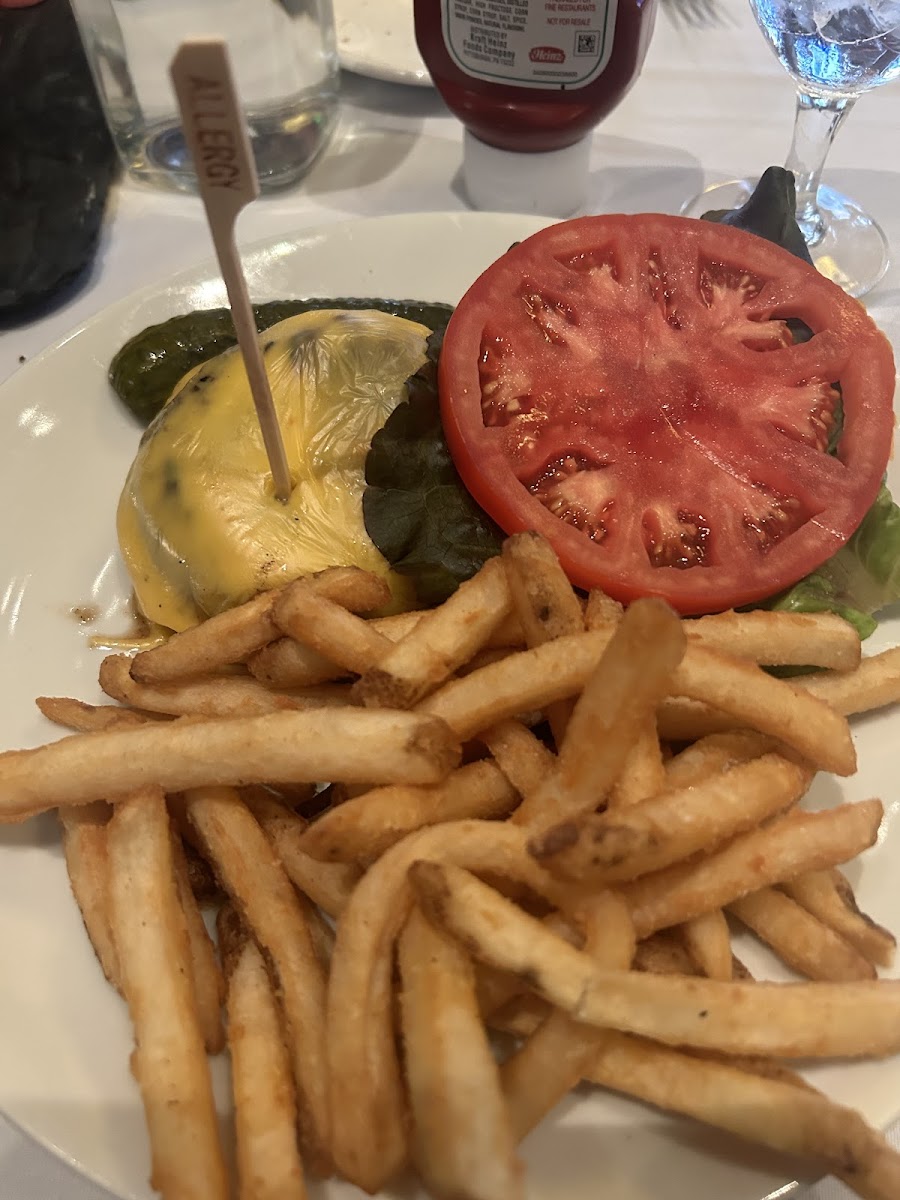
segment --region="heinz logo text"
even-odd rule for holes
[[[529,55],[530,60],[535,63],[546,63],[561,64],[565,62],[566,55],[564,51],[558,47],[548,46],[536,46],[531,49]]]

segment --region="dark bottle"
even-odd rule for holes
[[[467,189],[475,206],[568,215],[584,202],[591,131],[623,99],[640,72],[654,23],[656,0],[414,0],[416,35],[420,52],[444,101],[466,128],[464,171]]]

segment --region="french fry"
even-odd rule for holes
[[[585,951],[578,951],[469,872],[447,863],[420,861],[410,866],[410,879],[425,915],[459,939],[478,960],[520,975],[536,993],[582,1022],[639,1034],[673,1045],[782,1058],[864,1057],[894,1054],[900,1047],[900,981],[786,984],[730,982],[599,968]]]
[[[693,976],[700,974],[682,939],[672,930],[667,929],[651,935],[637,944],[634,960],[634,969],[655,974]]]
[[[795,683],[805,691],[828,704],[841,714],[850,715],[869,711],[900,701],[900,646],[863,659],[856,670],[845,674],[825,672],[798,678]]]
[[[106,978],[116,989],[121,991],[119,963],[111,924],[109,895],[108,826],[111,810],[107,804],[99,802],[76,809],[58,811],[63,835],[63,849],[72,892],[80,910],[87,934]]]
[[[709,776],[777,749],[775,741],[766,735],[747,730],[736,730],[732,732],[712,734],[702,738],[671,758],[664,768],[668,788],[692,787]]]
[[[132,661],[133,678],[140,683],[160,684],[211,673],[223,666],[244,661],[250,654],[279,635],[271,615],[277,593],[270,591],[259,594],[243,604],[212,617],[181,633],[174,633],[157,647],[138,653]]]
[[[503,660],[513,654],[514,650],[506,648],[487,648],[478,651],[463,665],[457,668],[456,675],[460,677]]]
[[[856,669],[848,672],[819,672],[794,678],[791,682],[792,687],[821,701],[841,715],[848,716],[873,710],[900,701],[900,646],[865,658]],[[712,733],[726,732],[747,721],[742,721],[728,712],[717,710],[712,703],[704,704],[678,696],[666,699],[660,707],[658,718],[660,736],[671,741],[689,741]]]
[[[310,686],[348,676],[348,669],[289,637],[278,637],[248,658],[248,666],[252,674],[267,686],[279,688],[293,688]],[[422,615],[419,611],[368,619],[367,624],[377,633],[394,643],[415,627]]]
[[[803,689],[767,674],[752,663],[735,660],[693,644],[673,674],[671,690],[673,694],[708,704],[738,718],[738,724],[778,738],[817,767],[845,776],[856,770],[855,750],[846,720],[827,704]]]
[[[509,719],[490,727],[481,733],[479,739],[487,748],[504,774],[522,797],[526,797],[536,790],[546,781],[556,764],[556,756],[521,722]]]
[[[516,615],[521,623],[527,645],[533,647],[566,635],[582,632],[585,628],[581,604],[570,585],[555,553],[544,537],[532,532],[521,532],[508,537],[503,544],[502,554]],[[547,716],[557,747],[561,744],[571,712],[572,700],[563,700],[548,706]]]
[[[443,724],[414,714],[348,709],[276,713],[261,717],[190,723],[155,723],[135,729],[73,736],[34,750],[9,752],[0,759],[0,823],[21,820],[55,806],[88,802],[100,795],[115,797],[144,786],[159,786],[169,793],[196,786],[241,784],[251,782],[304,782],[327,778],[352,782],[381,783],[436,783],[458,762],[459,747]]]
[[[228,1040],[235,1111],[235,1134],[239,1200],[304,1200],[306,1192],[296,1133],[297,1108],[290,1061],[283,1039],[279,1007],[263,957],[235,910],[228,904],[220,910],[217,923],[227,982]]]
[[[295,827],[302,834],[308,827],[309,823],[306,818],[300,815],[282,792],[266,785],[250,784],[241,789],[242,798],[258,821],[262,824],[264,818],[273,819],[277,816]]]
[[[691,976],[706,975],[710,978],[718,978],[702,968],[688,949],[683,933],[684,926],[661,930],[638,943],[634,964],[635,968],[659,974],[674,974]],[[722,970],[722,977],[726,980],[751,981],[754,977],[741,960],[730,952],[730,969],[727,977]],[[715,909],[713,914],[723,918],[722,909]]]
[[[582,607],[565,574],[553,549],[544,537],[534,532],[515,533],[504,541],[502,555],[516,612],[528,646],[537,646],[565,635],[581,632],[584,628]]]
[[[274,619],[280,630],[325,658],[336,663],[345,670],[361,673],[378,663],[391,648],[392,642],[376,631],[372,625],[322,594],[311,580],[301,580],[287,588],[279,597],[274,608]]]
[[[169,822],[163,792],[151,788],[134,794],[116,807],[108,829],[110,915],[119,961],[122,987],[136,1032],[132,1069],[140,1088],[150,1136],[152,1159],[151,1184],[169,1200],[227,1200],[229,1188],[221,1147],[210,1076],[193,993],[184,924],[174,880]]]
[[[742,613],[732,611],[693,619],[685,622],[685,630],[690,639],[709,649],[768,666],[801,666],[830,668],[844,673],[860,665],[861,645],[858,633],[850,624],[834,614],[826,613],[808,614],[754,610]]]
[[[672,675],[684,652],[685,640],[679,620],[670,608],[657,599],[636,600],[613,631],[607,647],[575,705],[559,755],[559,766],[543,787],[526,797],[513,819],[523,825],[540,822],[541,826],[595,810],[618,778],[645,722],[669,687]],[[546,645],[560,646],[564,638]],[[592,639],[600,634],[585,634]]]
[[[512,1000],[523,995],[530,995],[521,980],[514,976],[481,965],[476,968],[476,985],[479,1007],[485,1020],[502,1009]],[[557,910],[553,910],[542,919],[542,923],[565,940],[579,948],[583,947],[585,940],[582,930]]]
[[[173,716],[192,715],[203,717],[249,717],[273,712],[345,705],[350,703],[349,692],[337,685],[322,686],[289,695],[271,690],[252,678],[238,675],[225,675],[198,677],[172,684],[150,684],[134,681],[130,672],[132,660],[126,655],[110,655],[100,665],[99,679],[101,688],[114,699],[141,709]]]
[[[172,839],[172,856],[174,876],[179,900],[184,916],[188,944],[189,964],[193,981],[196,1009],[207,1054],[219,1054],[225,1047],[225,1032],[222,1020],[222,1005],[225,993],[224,982],[214,947],[192,888],[188,865],[181,838],[173,830]]]
[[[681,696],[670,696],[663,700],[657,711],[657,726],[659,737],[664,741],[673,743],[690,742],[713,735],[731,733],[748,724],[738,716],[719,710],[708,704]]]
[[[526,646],[524,634],[519,618],[515,611],[511,610],[491,633],[485,645],[485,651],[493,649],[515,649],[520,650]]]
[[[182,842],[189,883],[195,898],[200,905],[221,902],[224,897],[214,873],[210,865],[192,843],[182,838]],[[179,832],[181,832],[181,824],[170,812],[170,817]],[[60,811],[78,813],[80,809],[74,808]]]
[[[524,990],[501,1008],[490,1014],[487,1022],[490,1028],[500,1033],[504,1033],[520,1040],[529,1039],[538,1031],[554,1011],[553,1007],[540,997]]]
[[[273,618],[274,605],[292,585],[287,588],[264,592],[242,605],[209,618],[191,629],[173,635],[159,646],[135,656],[132,667],[133,678],[139,682],[160,684],[212,672],[222,666],[242,662],[280,634]],[[387,603],[391,596],[384,579],[355,567],[333,567],[308,578],[308,582],[320,595],[354,612],[370,611]]]
[[[407,1155],[406,1112],[390,1008],[384,997],[390,995],[390,948],[413,904],[407,869],[418,859],[438,856],[526,883],[540,894],[553,883],[526,851],[526,833],[506,822],[463,821],[422,829],[391,848],[363,875],[339,919],[328,987],[328,1048],[332,1106],[335,1117],[333,1140],[335,1163],[342,1176],[374,1194],[401,1169]]]
[[[617,624],[624,612],[622,604],[614,600],[597,587],[589,592],[584,614],[584,622],[586,630],[594,630]]]
[[[727,981],[733,979],[733,959],[728,922],[721,909],[713,909],[686,922],[677,928],[689,956],[699,973],[709,978]]]
[[[247,665],[252,676],[268,687],[281,689],[314,686],[348,677],[349,672],[338,664],[292,638],[281,636],[248,658]]]
[[[747,1072],[725,1062],[688,1054],[637,1037],[607,1032],[603,1048],[585,1075],[589,1081],[696,1119],[773,1150],[796,1155],[813,1163],[820,1171],[835,1173],[866,1200],[891,1200],[900,1194],[900,1157],[877,1132],[868,1127],[856,1111],[839,1106],[814,1089],[797,1087],[794,1083]]]
[[[770,1079],[789,1084],[794,1087],[814,1092],[817,1090],[794,1070],[786,1066],[782,1062],[761,1056],[743,1055],[731,1055],[709,1050],[690,1049],[684,1052],[693,1058],[697,1058],[717,1063],[723,1063],[738,1070],[759,1076],[765,1079]],[[636,1037],[635,1041],[643,1041]]]
[[[614,784],[634,747],[684,653],[685,641],[676,617],[666,605],[653,599],[634,602],[618,625],[594,673],[590,676],[575,706],[561,750],[557,783],[564,796],[561,808],[564,816],[592,810]],[[540,796],[528,800],[528,808],[540,809]],[[516,817],[525,823],[530,817],[522,810]],[[547,818],[546,805],[539,819]]]
[[[728,734],[715,734],[691,745],[663,765],[664,778],[669,788],[690,787],[731,766],[754,759],[776,748],[774,740],[752,731],[738,731]],[[714,979],[728,981],[735,977],[734,963],[728,923],[721,909],[713,909],[689,920],[677,928],[690,962],[698,973]]]
[[[116,705],[91,705],[76,699],[60,697],[38,697],[35,703],[43,715],[56,724],[78,732],[99,732],[113,729],[136,728],[147,724],[156,718],[148,714],[134,712]]]
[[[877,979],[875,967],[855,948],[787,895],[774,888],[764,888],[730,903],[728,910],[748,927],[794,970],[812,979],[836,981]]]
[[[301,850],[307,823],[265,789],[251,786],[242,790],[242,795],[248,807],[270,841],[290,880],[297,889],[330,916],[335,918],[343,910],[360,875],[359,869],[353,864],[319,862]]]
[[[462,584],[444,604],[424,614],[413,630],[395,644],[376,662],[364,669],[365,673],[353,686],[353,699],[371,707],[410,708],[427,693],[432,691],[484,646],[491,633],[511,610],[510,592],[502,562],[490,558],[475,576]]]
[[[710,777],[692,787],[666,792],[635,805],[560,823],[532,837],[528,850],[559,879],[593,888],[629,881],[684,860],[702,851],[707,852],[793,805],[809,787],[813,773],[776,755],[770,754]]]
[[[368,618],[368,621],[376,631],[391,642],[396,643],[409,634],[419,623],[425,614],[425,610],[416,610],[407,612],[392,614],[388,616]]]
[[[666,788],[666,777],[659,740],[656,730],[655,714],[650,714],[642,723],[636,739],[626,759],[624,766],[609,795],[608,806],[613,810],[631,806],[654,796]]]
[[[414,908],[399,940],[399,962],[402,981],[402,1023],[406,1072],[413,1118],[413,1158],[430,1193],[442,1200],[511,1200],[522,1195],[521,1167],[515,1157],[515,1143],[497,1067],[482,1024],[476,1000],[474,970],[465,953],[451,937],[430,925]]]
[[[334,945],[335,935],[333,926],[318,908],[311,907],[309,911],[311,934],[319,961],[327,977]]]
[[[485,1024],[490,1024],[490,1017],[503,1008],[513,998],[522,994],[524,990],[521,980],[509,974],[478,964],[475,971],[476,983],[476,997],[480,1013]]]
[[[474,737],[500,721],[544,708],[556,701],[570,697],[580,690],[596,665],[613,634],[609,629],[595,632],[571,635],[506,658],[456,680],[452,680],[419,704],[418,711],[440,717],[464,740]]]
[[[822,869],[853,858],[875,842],[883,812],[881,802],[872,800],[818,812],[796,811],[783,816],[763,828],[740,835],[722,849],[696,862],[679,864],[627,884],[623,889],[629,904],[639,939],[657,930],[679,924],[711,910],[725,906],[747,894],[807,872]]]
[[[184,800],[187,816],[203,841],[216,872],[240,914],[270,958],[278,978],[297,1095],[301,1137],[313,1167],[326,1170],[330,1162],[330,1116],[328,1099],[324,1013],[325,1007],[325,979],[313,941],[306,912],[260,826],[236,791],[226,788],[206,788],[187,791]]]
[[[835,868],[829,870],[814,871],[783,882],[781,886],[785,893],[846,940],[876,966],[890,967],[894,959],[896,940],[892,934],[859,910],[852,888],[840,871]]]
[[[555,1011],[523,1045],[503,1063],[501,1080],[516,1141],[524,1138],[543,1118],[582,1078],[586,1067],[594,1058],[602,1032],[579,1023],[566,1013]],[[589,901],[583,914],[586,925],[586,950],[599,966],[613,970],[625,970],[630,968],[635,949],[634,933],[627,907],[615,892],[602,892]]]
[[[404,836],[424,826],[470,818],[496,819],[509,815],[518,802],[518,795],[501,770],[490,760],[482,760],[461,767],[440,784],[429,787],[383,787],[370,790],[333,808],[309,826],[300,841],[301,848],[313,858],[329,862],[357,862],[375,859]]]

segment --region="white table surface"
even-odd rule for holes
[[[710,182],[756,172],[783,158],[789,144],[793,102],[792,85],[766,46],[742,0],[717,0],[725,19],[721,26],[696,31],[674,22],[663,8],[643,74],[630,95],[597,131],[593,140],[590,211],[677,211],[682,201]],[[343,119],[331,150],[299,189],[260,201],[241,217],[238,236],[245,242],[328,221],[394,212],[458,210],[466,207],[458,186],[462,130],[434,92],[345,76]],[[0,384],[30,358],[113,301],[188,264],[212,255],[198,200],[125,184],[112,197],[100,250],[88,281],[50,314],[30,324],[0,327]],[[898,294],[900,278],[900,85],[863,97],[833,148],[826,179],[863,202],[882,224],[898,256],[872,299]],[[0,1200],[101,1200],[108,1195],[26,1140],[0,1117]],[[850,1192],[831,1180],[806,1191],[802,1200],[848,1200]]]

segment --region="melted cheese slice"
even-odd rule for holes
[[[119,542],[141,610],[148,619],[177,631],[271,588],[332,565],[357,565],[387,578],[400,608],[410,599],[408,583],[393,573],[366,533],[362,512],[365,460],[373,436],[406,395],[405,381],[425,362],[426,326],[375,311],[322,310],[292,317],[259,335],[294,486],[288,503],[277,502],[240,352],[231,349],[185,377],[144,436],[121,495],[117,519]]]

